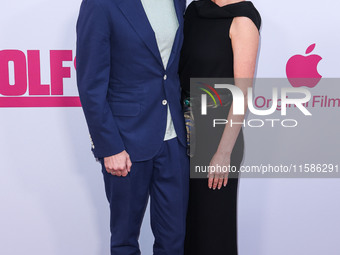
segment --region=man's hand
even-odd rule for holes
[[[128,153],[125,150],[120,153],[109,157],[105,157],[104,160],[104,165],[106,169],[107,172],[112,174],[113,175],[126,177],[127,175],[130,171],[132,164]]]

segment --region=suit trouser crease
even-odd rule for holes
[[[157,155],[150,160],[138,162],[132,162],[131,172],[125,177],[119,177],[108,174],[103,166],[102,169],[106,195],[110,205],[111,255],[135,255],[140,254],[138,241],[141,225],[150,195],[150,208],[151,226],[155,239],[153,250],[155,255],[182,255],[185,235],[185,226],[188,196],[189,174],[189,160],[186,154],[186,148],[179,143],[177,138],[164,141]]]

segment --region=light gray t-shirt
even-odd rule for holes
[[[155,34],[156,39],[164,67],[166,69],[171,52],[178,27],[179,26],[175,8],[174,5],[174,0],[141,0],[143,6],[151,26]],[[167,105],[167,122],[166,131],[165,135],[164,140],[169,140],[177,136],[176,134],[171,116],[169,105]]]

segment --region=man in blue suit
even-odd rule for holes
[[[180,99],[180,87],[178,73],[179,55],[183,38],[182,30],[185,0],[83,0],[77,24],[77,80],[79,93],[91,137],[93,155],[101,161],[106,193],[110,206],[111,254],[120,255],[140,254],[138,242],[141,225],[149,197],[150,203],[151,225],[155,240],[153,250],[156,255],[182,255],[185,233],[185,222],[188,196],[189,162],[186,153],[185,128]]]

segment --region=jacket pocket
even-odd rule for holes
[[[127,102],[111,101],[113,102],[109,102],[110,107],[113,115],[116,116],[137,116],[140,112],[141,108],[140,103],[131,102]]]

